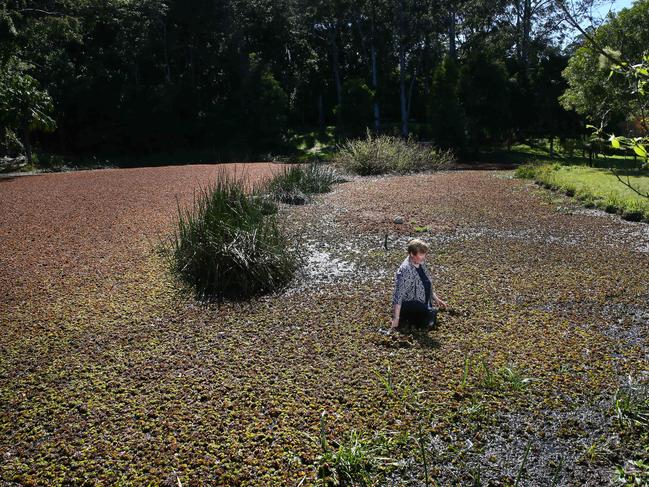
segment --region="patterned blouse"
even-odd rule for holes
[[[424,286],[415,266],[411,262],[409,257],[406,257],[396,272],[395,281],[395,286],[392,303],[393,305],[400,304],[404,301],[417,301],[425,303],[426,299],[426,295]],[[428,276],[432,284],[432,279],[425,265],[422,263],[421,265],[424,271]],[[433,292],[431,288],[431,297]]]

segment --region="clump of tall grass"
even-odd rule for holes
[[[432,146],[423,146],[411,138],[406,139],[385,135],[374,136],[368,131],[365,138],[349,140],[338,147],[338,151],[334,158],[334,164],[348,172],[360,175],[375,175],[389,173],[405,173],[429,170],[440,170],[449,166],[454,160],[454,156],[451,151],[441,150]]]
[[[629,378],[629,383],[619,388],[615,395],[614,402],[615,411],[620,424],[627,427],[636,428],[643,428],[646,432],[649,428],[649,384],[633,383]]]
[[[375,449],[355,431],[351,431],[347,441],[338,445],[333,449],[326,436],[326,414],[323,412],[320,423],[320,444],[322,451],[316,461],[316,476],[318,485],[329,486],[358,485],[373,485],[373,474],[377,469],[380,460],[375,456]]]
[[[178,204],[178,216],[175,230],[168,247],[172,272],[192,287],[199,298],[208,300],[241,299],[271,291],[281,287],[290,281],[298,265],[297,253],[293,250],[276,217],[277,206],[254,189],[250,190],[244,180],[221,173],[214,184],[201,189],[194,196],[193,206],[183,210]]]
[[[483,388],[493,390],[507,390],[520,391],[526,389],[532,379],[523,375],[523,371],[514,365],[507,365],[496,368],[491,368],[483,359],[480,364],[481,366],[481,376],[480,383]]]
[[[291,165],[284,166],[268,183],[266,190],[275,200],[291,204],[302,204],[306,203],[312,194],[316,194],[329,192],[332,186],[340,180],[334,169],[326,165],[317,163],[309,163],[311,164]]]

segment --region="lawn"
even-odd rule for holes
[[[559,190],[582,201],[586,206],[599,208],[611,212],[619,212],[625,219],[649,221],[649,171],[615,169],[623,183],[618,179],[612,170],[579,166],[554,164],[530,165],[522,166],[516,173],[521,177],[528,177],[555,190]]]
[[[6,485],[113,484],[313,485],[326,478],[356,478],[380,485],[539,485],[556,478],[556,485],[604,485],[617,476],[647,482],[646,404],[629,391],[645,390],[648,370],[649,235],[646,224],[626,222],[603,212],[584,213],[572,200],[500,171],[460,171],[412,176],[353,178],[305,206],[281,208],[288,233],[302,244],[306,263],[300,276],[283,291],[241,303],[202,304],[184,292],[172,278],[153,244],[173,229],[176,201],[190,203],[192,189],[216,176],[208,165],[41,175],[0,181],[0,266],[2,335],[0,339],[0,479]],[[409,334],[388,334],[393,273],[405,256],[404,245],[414,234],[432,243],[429,263],[437,293],[451,305],[435,331]],[[253,165],[256,177],[266,177],[269,168]]]

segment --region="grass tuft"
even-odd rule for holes
[[[312,194],[317,194],[329,192],[334,184],[340,182],[340,178],[332,168],[326,165],[317,163],[312,163],[303,165],[288,165],[283,167],[267,184],[266,191],[277,201],[290,204],[303,204],[307,202]]]
[[[630,380],[629,383],[619,388],[615,396],[615,410],[617,418],[621,425],[631,428],[649,428],[649,385],[645,384],[632,383]]]
[[[194,197],[193,207],[183,210],[178,206],[176,229],[171,239],[169,251],[172,272],[193,288],[198,298],[207,300],[242,299],[278,289],[290,281],[298,264],[297,253],[292,249],[277,220],[275,204],[262,196],[256,189],[249,191],[246,181],[222,173],[214,184],[200,190]]]
[[[491,390],[507,390],[519,391],[524,390],[532,379],[524,376],[522,370],[512,365],[502,366],[498,368],[492,368],[483,360],[481,363],[481,375],[480,384],[483,388]]]
[[[377,469],[379,461],[376,457],[369,441],[363,439],[356,430],[352,430],[346,442],[339,444],[337,448],[333,448],[326,438],[326,414],[323,412],[320,423],[320,442],[323,452],[316,460],[317,479],[319,484],[325,486],[364,485],[373,485],[373,472]]]

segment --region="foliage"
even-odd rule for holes
[[[336,110],[340,110],[343,123],[350,128],[352,132],[364,132],[371,122],[372,116],[372,105],[376,94],[368,86],[364,80],[356,78],[352,78],[345,81],[342,86],[342,105],[336,107]]]
[[[627,449],[631,451],[636,451],[636,458],[626,460],[624,464],[616,466],[616,480],[627,485],[645,485],[649,480],[649,384],[640,382],[634,382],[630,375],[627,384],[618,388],[614,397],[614,411],[616,418],[616,423]]]
[[[267,184],[266,190],[274,199],[285,203],[300,204],[305,203],[312,194],[316,194],[329,192],[334,184],[340,181],[340,179],[334,170],[330,167],[323,164],[314,163],[303,165],[288,165],[283,167]]]
[[[458,89],[459,76],[457,63],[447,56],[443,62],[438,65],[434,72],[431,87],[431,97],[429,110],[432,136],[435,142],[439,147],[458,151],[462,151],[466,142],[464,110],[459,100]]]
[[[506,69],[501,62],[491,60],[482,55],[474,55],[460,68],[460,93],[467,119],[467,124],[470,144],[475,149],[483,145],[493,144],[499,142],[505,138],[511,117],[510,103],[511,89]]]
[[[246,194],[246,182],[221,173],[213,185],[201,190],[195,198],[193,208],[182,210],[178,207],[177,229],[171,242],[170,251],[173,272],[194,288],[197,297],[209,299],[244,299],[251,296],[276,290],[290,281],[297,266],[297,256],[274,215],[276,209],[274,204],[255,194]]]
[[[600,77],[599,86],[603,94],[599,99],[595,96],[587,102],[594,100],[599,103],[598,110],[587,110],[583,105],[583,80],[575,80],[573,71],[566,69],[566,75],[573,86],[564,95],[566,105],[575,107],[595,118],[600,118],[600,127],[589,126],[594,130],[594,137],[606,137],[615,149],[632,150],[646,166],[648,160],[649,138],[649,127],[647,123],[646,114],[649,107],[649,94],[646,89],[649,78],[649,56],[646,51],[647,39],[647,30],[643,28],[646,24],[649,2],[644,0],[638,2],[630,9],[623,10],[619,17],[613,18],[592,35],[585,32],[576,21],[568,16],[570,20],[584,35],[586,44],[577,55],[592,58],[598,56],[599,68],[585,74],[586,79],[594,73]],[[605,130],[611,111],[627,122],[623,131],[627,133],[636,132],[632,137],[607,134]],[[618,181],[640,196],[649,199],[649,192],[643,192],[612,170]],[[583,60],[575,60],[575,65],[581,66],[583,76]],[[641,60],[636,64],[632,64],[628,59]],[[603,80],[604,71],[609,71],[608,76]],[[623,76],[614,76],[615,72]]]
[[[543,130],[559,136],[563,131],[562,113],[555,112],[556,68],[563,60],[556,56],[550,70],[543,64],[549,52],[561,50],[566,29],[553,2],[514,2],[460,1],[441,5],[413,0],[312,2],[301,0],[198,0],[192,4],[180,0],[61,0],[40,8],[24,2],[9,1],[0,10],[0,66],[11,56],[31,67],[27,71],[52,98],[58,129],[56,135],[36,140],[47,151],[68,156],[84,156],[100,153],[105,156],[145,156],[162,153],[211,150],[213,158],[227,150],[244,157],[252,146],[255,153],[288,151],[284,140],[289,130],[305,130],[343,122],[337,133],[358,133],[375,117],[375,131],[400,123],[404,137],[410,129],[421,136],[432,132],[440,145],[462,151],[467,127],[473,146],[505,140],[520,128],[526,135],[535,122],[534,107],[545,108]],[[448,70],[450,62],[455,64],[465,87],[449,99],[440,95],[456,75]],[[526,103],[512,103],[514,92]],[[534,79],[535,73],[542,73],[543,83]]]
[[[642,460],[628,460],[624,466],[616,466],[616,473],[614,480],[619,483],[625,485],[646,485],[649,481],[649,463]]]
[[[423,146],[411,138],[404,139],[397,137],[384,135],[374,136],[368,130],[366,138],[349,140],[340,146],[339,150],[334,159],[334,164],[348,172],[361,175],[373,175],[389,173],[404,173],[428,170],[440,170],[445,168],[454,161],[454,157],[450,151],[440,150],[433,146]]]
[[[512,364],[504,365],[495,368],[488,365],[484,359],[480,361],[477,371],[478,375],[478,384],[485,389],[493,391],[508,391],[506,390],[519,391],[524,390],[532,379],[524,376],[524,371]],[[465,368],[462,383],[462,388],[466,386],[467,378],[471,366],[470,361],[465,363]]]
[[[52,117],[53,109],[52,99],[47,91],[40,89],[39,84],[34,78],[25,73],[25,68],[19,64],[16,59],[0,69],[0,121],[5,131],[18,132],[23,136],[23,143],[27,151],[28,159],[31,159],[30,132],[34,130],[51,131],[55,129],[56,123]],[[8,139],[12,138],[12,134],[8,132]]]
[[[253,67],[250,76],[244,81],[243,93],[244,103],[243,110],[239,116],[242,123],[248,127],[249,135],[247,139],[262,146],[274,145],[279,137],[283,135],[286,129],[288,104],[288,96],[269,69],[260,67]],[[253,57],[253,66],[256,62]]]
[[[649,127],[645,114],[649,106],[649,90],[648,86],[649,80],[649,53],[642,58],[642,63],[631,65],[621,60],[612,66],[611,77],[615,73],[621,74],[627,79],[628,87],[627,91],[634,94],[640,110],[636,115],[638,124],[636,131],[641,133],[641,136],[632,137],[610,134],[606,134],[602,126],[598,128],[590,126],[594,131],[594,137],[607,138],[613,148],[633,152],[635,156],[640,158],[641,165],[649,169]],[[642,191],[627,180],[625,181],[615,170],[611,169],[619,181],[637,194],[649,199],[649,191]]]
[[[622,10],[618,15],[610,18],[591,35],[595,45],[588,39],[583,39],[583,45],[576,50],[563,73],[568,83],[569,87],[561,97],[561,102],[564,107],[575,110],[592,121],[599,121],[605,118],[606,123],[622,123],[638,113],[637,101],[623,78],[610,77],[610,61],[601,53],[604,48],[619,53],[623,59],[640,60],[649,44],[649,31],[645,27],[649,22],[649,1],[639,0],[630,8]]]
[[[630,380],[628,384],[618,389],[616,393],[614,402],[617,419],[621,425],[631,428],[645,429],[649,428],[649,384],[634,383]]]

